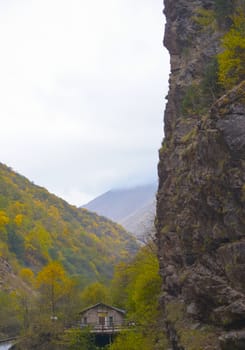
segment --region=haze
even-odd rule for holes
[[[21,0],[1,0],[0,5],[0,43],[1,47],[0,66],[0,118],[1,122],[0,135],[0,160],[38,185],[43,186],[72,204],[79,205],[112,188],[138,185],[155,181],[158,158],[158,153],[163,135],[163,114],[168,85],[169,61],[167,52],[163,49],[162,42],[164,27],[164,18],[162,14],[162,0],[96,0],[92,1],[76,0],[45,0],[39,1]]]

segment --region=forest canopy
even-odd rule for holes
[[[6,259],[19,271],[23,268],[28,268],[37,273],[42,267],[55,260],[60,262],[68,274],[75,276],[80,276],[79,281],[81,286],[98,281],[103,282],[107,281],[112,277],[114,265],[120,261],[127,260],[136,253],[138,246],[134,238],[120,226],[105,218],[90,212],[70,205],[63,200],[51,194],[45,189],[35,185],[3,164],[0,164],[0,256]]]

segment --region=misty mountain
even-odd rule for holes
[[[127,230],[132,233],[138,238],[140,238],[152,230],[155,213],[155,195],[157,188],[157,184],[150,184],[148,185],[140,186],[129,188],[111,190],[99,196],[82,207],[108,218],[122,225]]]

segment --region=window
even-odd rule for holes
[[[113,316],[109,316],[109,326],[112,327],[113,327]]]

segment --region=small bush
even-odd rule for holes
[[[244,19],[245,11],[241,9],[240,13],[233,16],[233,25],[229,31],[225,34],[222,41],[222,45],[224,49],[223,52],[218,55],[219,73],[219,81],[225,88],[229,89],[245,79],[245,64],[244,66],[245,58],[245,23]]]

